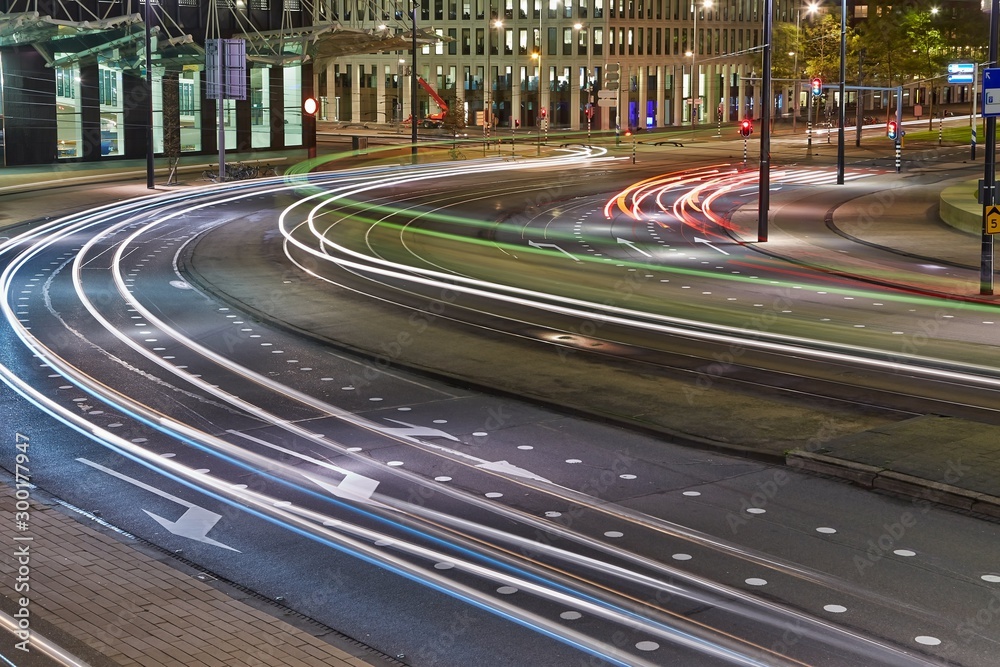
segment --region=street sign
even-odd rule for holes
[[[948,65],[948,84],[970,84],[974,81],[976,66],[974,63],[952,63]]]
[[[985,68],[983,71],[983,91],[982,110],[981,114],[983,118],[1000,116],[1000,68]]]
[[[616,90],[605,90],[603,89],[598,91],[598,98],[616,98],[618,94]]]
[[[616,107],[616,100],[611,98],[602,98],[598,100],[597,105],[600,107]]]
[[[208,99],[226,99],[247,100],[245,39],[208,39],[205,46],[206,90]]]
[[[989,234],[995,234],[1000,233],[1000,209],[996,206],[991,206],[986,212],[986,232]]]

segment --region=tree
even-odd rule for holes
[[[457,99],[453,98],[447,100],[448,107],[447,112],[442,120],[442,127],[452,136],[459,134],[466,126],[466,121],[463,106]]]

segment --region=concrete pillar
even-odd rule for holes
[[[666,106],[666,96],[667,72],[666,67],[659,64],[656,68],[656,126],[661,127],[666,126],[668,121]]]
[[[377,70],[376,91],[376,116],[375,121],[378,123],[389,123],[392,119],[392,105],[391,101],[387,104],[386,96],[387,92],[386,87],[386,80],[385,63],[380,63],[376,65]]]
[[[731,106],[732,90],[732,81],[733,67],[730,63],[723,66],[723,83],[722,87],[723,109],[723,113],[722,118],[723,122],[731,122],[732,110]]]
[[[737,66],[738,76],[738,89],[737,112],[737,122],[747,115],[746,99],[747,93],[746,89],[747,85],[746,79],[747,73],[745,65],[741,64]]]
[[[361,118],[361,110],[360,95],[361,87],[360,83],[361,79],[361,71],[362,67],[367,67],[367,63],[364,64],[360,63],[351,69],[352,82],[351,89],[351,121],[358,122]]]
[[[640,65],[636,68],[638,85],[637,118],[637,126],[645,129],[647,125],[648,103],[647,105],[648,95],[648,67]]]
[[[705,95],[703,121],[706,124],[714,124],[718,121],[716,114],[720,96],[719,83],[718,79],[719,69],[718,64],[712,63],[706,66],[704,71],[705,89]]]
[[[672,88],[673,116],[672,125],[677,126],[683,125],[684,120],[684,64],[673,66],[673,84]]]

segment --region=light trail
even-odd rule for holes
[[[179,464],[155,467],[163,463],[164,459],[151,459],[149,454],[143,449],[115,438],[107,430],[93,428],[81,417],[79,422],[67,418],[74,413],[61,408],[59,413],[61,419],[66,418],[66,423],[95,439],[112,444],[121,453],[143,464],[166,474],[190,487],[204,491],[200,484],[207,477]],[[75,384],[86,387],[87,391],[132,414],[139,414],[143,406],[127,400],[119,393],[112,391],[88,377],[74,371],[68,363],[38,346],[37,339],[30,335],[25,327],[20,326],[18,334],[29,348],[45,361],[55,361],[61,372],[67,373]],[[140,311],[150,322],[155,322],[157,327],[174,337],[176,341],[186,345],[193,344],[189,348],[227,370],[240,374],[273,391],[296,400],[310,401],[311,397],[299,394],[278,383],[268,384],[267,379],[247,369],[240,367],[185,338],[181,333],[168,328],[162,321],[155,319],[147,308]],[[201,445],[214,452],[221,451],[234,458],[238,457],[254,466],[265,465],[269,460],[263,457],[247,459],[247,453],[221,439],[213,439],[207,434],[193,430],[186,426],[161,417],[147,414],[144,418],[180,439]],[[149,355],[144,349],[122,334],[104,318],[100,314],[86,296],[82,283],[81,275],[87,248],[96,246],[99,237],[93,237],[77,255],[73,279],[77,292],[78,298],[85,302],[93,317],[123,342],[152,361],[169,370],[172,364],[162,364],[155,355]],[[251,494],[238,493],[235,497],[222,495],[220,489],[226,483],[213,481],[209,486],[218,494],[217,499],[234,504],[254,508],[263,516],[268,516],[277,523],[286,527],[292,526],[296,529],[304,529],[289,518],[285,513],[290,513],[301,517],[302,513],[297,508],[293,511],[283,505],[285,512],[279,512],[280,520],[273,519],[274,513],[265,512],[263,508],[275,504],[282,504],[287,501],[267,497],[253,498]],[[682,635],[677,635],[676,628],[662,627],[657,630],[665,638],[669,637],[671,641],[708,651],[713,655],[735,661],[734,664],[775,664],[771,662],[744,661],[747,659],[711,642],[705,644]],[[118,243],[113,263],[116,286],[121,297],[138,309],[143,308],[140,302],[130,295],[131,290],[121,272],[121,264],[130,245],[136,242],[140,234],[147,232],[151,226],[138,229],[124,241]],[[175,367],[173,372],[206,393],[211,393],[243,409],[260,412],[260,406],[243,402],[236,396],[219,390],[189,373],[177,373]],[[345,419],[356,425],[380,431],[377,425],[360,421],[350,413],[338,414],[338,410],[325,404],[313,402],[312,407]],[[302,429],[296,434],[327,447],[335,443],[319,438],[309,431]],[[107,236],[112,236],[133,224],[134,220],[128,220],[108,229]],[[526,619],[522,617],[520,621],[547,633],[556,631],[544,625],[535,625],[536,619]],[[160,224],[185,213],[201,207],[198,206],[174,212],[153,224]],[[9,266],[4,272],[3,283],[9,294],[13,274]],[[606,651],[608,645],[594,646],[592,640],[587,639],[592,645],[584,649],[597,655],[605,655],[594,651]],[[276,415],[268,415],[267,419],[272,423],[285,427],[290,426],[287,422]],[[326,467],[332,471],[343,473],[343,469],[326,465],[318,459],[310,459],[311,464]],[[29,400],[38,400],[37,405],[48,411],[55,403],[50,404],[33,395]],[[556,594],[535,589],[536,594],[552,595],[552,600],[566,602]],[[9,303],[5,301],[3,305],[5,313],[13,324]],[[562,641],[576,641],[572,633],[560,635]],[[417,440],[403,438],[406,443],[428,445]],[[608,614],[612,612],[600,606],[594,613]],[[577,501],[593,505],[592,498],[578,498]],[[442,555],[436,552],[421,552],[428,558]],[[422,574],[409,573],[422,581],[427,581]],[[11,374],[8,369],[4,368],[6,380],[11,381]],[[623,570],[622,575],[635,575],[631,570]],[[325,515],[309,516],[315,521]],[[471,599],[474,604],[482,605],[486,604],[481,600],[477,602]],[[75,229],[68,233],[79,233],[83,229]],[[366,538],[371,539],[374,535],[362,533]],[[361,267],[363,271],[370,272],[370,267]],[[54,245],[56,235],[52,234],[50,237]],[[23,260],[25,263],[32,254],[27,254]],[[507,610],[502,610],[497,613],[514,613]],[[94,220],[92,224],[101,224],[101,220]],[[640,664],[632,661],[620,664]],[[536,585],[528,582],[528,589]],[[217,204],[217,200],[204,206]],[[237,201],[237,197],[225,201]],[[403,570],[394,570],[406,575]],[[649,585],[655,585],[653,581],[648,581]],[[635,620],[625,621],[617,621],[631,623]],[[584,536],[578,536],[574,539],[580,539]],[[39,244],[39,251],[44,244]],[[459,453],[452,451],[452,456]],[[495,606],[490,609],[498,610]],[[349,192],[354,195],[355,190]],[[25,389],[23,383],[20,388]]]

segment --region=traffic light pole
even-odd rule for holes
[[[987,213],[996,203],[996,116],[990,116],[985,119],[985,161],[982,198],[983,206],[981,246],[980,295],[993,295],[993,235],[987,232]],[[998,53],[998,31],[1000,31],[1000,0],[993,0],[990,19],[990,37],[987,68],[996,67]],[[984,80],[983,89],[987,88]]]
[[[758,242],[766,242],[768,237],[769,200],[770,184],[770,121],[773,102],[771,91],[771,47],[773,32],[773,0],[766,0],[764,16],[764,46],[762,67],[763,73],[761,92],[762,107],[761,112],[761,130],[758,201]]]

